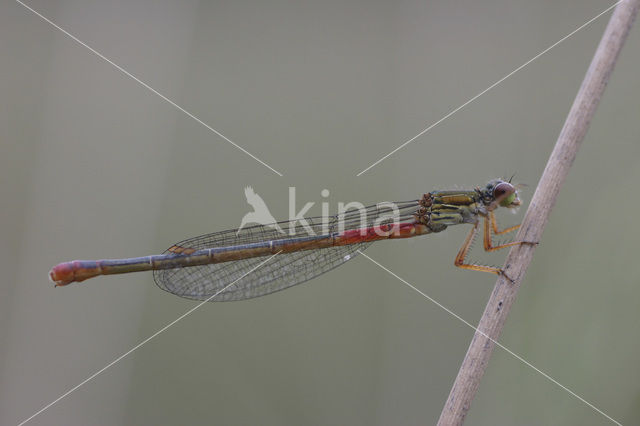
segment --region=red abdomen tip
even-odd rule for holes
[[[50,280],[54,282],[56,286],[64,286],[69,284],[75,280],[75,270],[73,262],[67,262],[56,265],[49,272],[49,276]]]
[[[58,286],[64,286],[74,282],[79,282],[102,274],[101,261],[74,260],[69,262],[60,263],[52,268],[49,273],[50,279]]]

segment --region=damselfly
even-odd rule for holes
[[[425,194],[418,200],[381,204],[346,212],[329,218],[323,217],[307,218],[303,221],[287,221],[269,225],[260,225],[208,234],[183,241],[172,246],[164,254],[135,258],[91,261],[79,260],[62,263],[52,268],[48,276],[58,287],[97,276],[153,270],[155,281],[160,288],[182,297],[199,300],[232,301],[252,298],[272,293],[307,281],[348,261],[377,240],[407,238],[442,231],[452,225],[471,224],[472,228],[455,258],[455,267],[500,274],[504,272],[499,268],[464,262],[479,228],[480,218],[484,221],[484,249],[489,252],[524,243],[520,241],[493,245],[492,235],[503,234],[517,229],[519,224],[499,231],[493,211],[499,207],[514,208],[521,204],[516,187],[506,180],[494,179],[484,186],[469,190],[455,190],[433,191]],[[265,257],[274,255],[273,259],[264,263]]]

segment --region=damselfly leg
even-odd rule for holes
[[[498,228],[494,212],[490,211],[487,215],[483,217],[484,221],[484,231],[483,240],[484,250],[490,252],[496,251],[508,247],[524,244],[538,244],[525,241],[516,241],[494,246],[492,240],[492,230],[494,235],[501,235],[518,229],[520,225],[512,226],[500,231]],[[464,263],[477,233],[479,225],[479,220],[473,226],[466,238],[455,259],[454,265],[460,268],[478,271],[493,273],[499,275],[503,275],[513,282],[504,272],[502,268],[493,267],[474,263]]]

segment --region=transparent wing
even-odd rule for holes
[[[356,256],[359,250],[364,250],[371,242],[360,242],[354,244],[279,254],[254,271],[250,272],[268,257],[257,257],[228,262],[154,271],[155,282],[162,289],[182,297],[198,300],[205,300],[229,286],[226,290],[214,297],[210,301],[235,301],[257,297],[273,293],[304,282],[331,270]],[[187,248],[198,250],[217,247],[230,247],[257,242],[296,238],[312,235],[326,235],[345,230],[371,226],[384,216],[389,218],[389,210],[376,205],[359,211],[350,211],[342,215],[334,216],[323,222],[321,217],[306,218],[307,227],[300,223],[280,222],[276,224],[252,226],[239,231],[231,230],[196,237],[177,243],[174,247]],[[417,201],[395,204],[400,206],[399,220],[408,219],[415,209]]]

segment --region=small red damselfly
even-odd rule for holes
[[[519,241],[493,246],[491,234],[503,234],[517,229],[518,225],[499,231],[493,211],[499,207],[514,208],[520,205],[516,186],[505,180],[495,179],[484,186],[469,190],[430,191],[417,200],[376,205],[357,210],[350,210],[337,216],[308,218],[303,221],[287,221],[269,225],[260,225],[199,236],[175,244],[163,254],[135,258],[99,260],[77,260],[58,264],[49,271],[50,278],[58,287],[97,276],[153,270],[155,281],[160,288],[182,297],[199,300],[234,301],[263,296],[307,281],[348,261],[373,242],[378,240],[408,238],[445,230],[449,226],[468,223],[473,225],[453,263],[460,268],[502,274],[502,269],[471,263],[465,263],[465,259],[479,228],[480,218],[484,219],[484,250],[493,251],[523,243]],[[272,260],[264,262],[266,256],[274,256]]]

